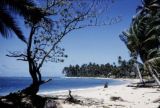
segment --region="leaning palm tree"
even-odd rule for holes
[[[122,35],[120,35],[120,39],[124,42],[128,49],[129,49],[130,53],[131,56],[133,61],[134,61],[135,66],[137,70],[138,75],[140,79],[140,82],[143,82],[143,80],[139,67],[137,60],[138,55],[139,56],[141,47],[141,42],[142,40],[137,37],[138,31],[137,33],[137,29],[138,25],[136,25],[138,20],[136,21],[135,19],[133,23],[132,21],[132,24],[129,30],[125,32],[122,32]]]
[[[160,8],[160,4],[159,0],[152,0],[154,1],[147,0],[143,0],[143,8],[139,11],[137,15],[132,21],[132,22],[131,26],[127,32],[123,32],[123,35],[120,36],[121,38],[125,43],[127,47],[130,51],[132,55],[140,56],[141,59],[144,64],[145,69],[150,72],[150,73],[154,79],[155,79],[158,84],[159,86],[160,84],[160,80],[158,77],[158,73],[157,69],[159,69],[159,65],[158,62],[160,62],[160,52],[159,47],[160,43],[159,39],[160,33],[159,31],[160,27],[160,11],[159,13]]]
[[[23,34],[21,29],[17,23],[15,19],[15,15],[17,15],[22,16],[25,20],[29,21],[29,22],[34,24],[40,21],[43,16],[44,18],[44,14],[43,12],[40,8],[36,7],[36,4],[31,0],[0,0],[0,33],[2,37],[7,38],[11,32],[14,32],[18,38],[25,42],[26,42],[25,37]]]

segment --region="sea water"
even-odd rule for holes
[[[102,86],[107,82],[109,86],[114,86],[126,83],[125,81],[110,79],[92,78],[75,78],[57,77],[52,77],[54,78],[48,77],[43,78],[46,79],[53,79],[49,82],[44,84],[40,87],[40,89],[39,93],[46,92],[66,90],[73,89],[78,89],[89,88],[98,86]],[[6,95],[10,93],[11,92],[15,92],[19,90],[21,90],[28,86],[32,83],[32,81],[30,77],[0,77],[0,95]]]

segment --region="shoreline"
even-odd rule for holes
[[[73,89],[60,90],[50,91],[46,91],[38,93],[38,95],[43,95],[41,96],[46,95],[50,95],[62,93],[66,93],[70,90],[74,92],[79,91],[83,91],[91,89],[100,88],[102,88],[102,86],[94,86],[96,87],[91,87],[79,88],[75,89],[77,88]]]
[[[39,92],[38,95],[47,95],[51,94],[64,93],[69,91],[67,90],[76,91],[81,91],[91,89],[98,88],[102,88],[105,86],[103,85],[98,85],[100,86],[86,87],[76,88],[66,89],[58,90],[44,91]],[[104,80],[102,79],[107,80],[114,80],[122,82],[120,81],[126,81],[126,82],[119,84],[113,85],[115,84],[112,85],[112,84],[108,86],[116,86],[129,84],[132,82],[137,82],[138,79],[121,79],[123,78],[118,79],[108,78],[94,77],[64,77],[67,78],[71,78],[75,79],[80,78],[80,79],[87,78],[100,79]]]
[[[79,100],[83,101],[83,105],[79,104],[70,103],[66,102],[63,100],[58,100],[58,101],[61,105],[64,108],[158,108],[158,107],[160,104],[158,103],[154,103],[154,101],[160,97],[159,89],[157,88],[139,88],[127,87],[128,84],[137,82],[140,80],[136,79],[118,79],[121,80],[125,80],[129,81],[128,83],[114,86],[108,86],[108,88],[105,88],[102,86],[95,87],[91,88],[87,88],[78,90],[72,90],[72,96]],[[56,97],[63,99],[66,99],[69,95],[68,96],[69,92],[67,91],[63,91],[65,92],[54,92],[43,95],[41,96]],[[117,100],[112,100],[112,98],[117,98]]]
[[[104,79],[114,80],[127,81],[131,83],[141,82],[140,81],[140,79],[138,78],[114,78],[100,77],[61,77],[64,78],[74,78],[72,79],[76,78],[74,79],[79,78],[79,79],[88,78],[97,79],[101,79],[104,80],[102,79],[106,80]]]
[[[55,94],[64,93],[68,92],[70,90],[74,92],[79,91],[83,91],[87,90],[94,89],[104,88],[104,85],[98,85],[100,86],[89,87],[75,88],[71,89],[73,88],[70,89],[58,90],[53,91],[55,90],[49,91],[43,91],[38,93],[38,95],[43,95],[41,96],[46,95],[51,95]],[[88,78],[101,79],[105,79],[114,80],[119,81],[117,80],[122,81],[126,81],[126,83],[119,84],[115,85],[109,85],[109,87],[114,86],[128,85],[129,84],[134,82],[134,83],[138,82],[138,79],[130,79],[126,78],[126,79],[121,78],[117,79],[109,78],[93,77],[65,77],[68,78],[74,78],[72,79],[76,78],[74,79],[79,78]]]
[[[87,78],[100,79],[121,79],[119,80],[123,79],[121,80],[126,79],[130,80],[134,79],[138,80],[138,78],[115,78],[103,77],[67,77],[63,76],[65,77],[59,77],[62,78]]]

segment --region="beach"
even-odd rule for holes
[[[160,104],[160,103],[156,102],[156,99],[160,98],[160,92],[158,88],[141,88],[127,87],[128,84],[136,82],[140,80],[135,79],[137,80],[125,79],[130,83],[120,85],[112,86],[108,86],[108,88],[105,88],[102,86],[95,87],[78,90],[70,90],[72,91],[71,94],[74,98],[82,102],[77,104],[68,102],[65,100],[68,96],[68,91],[48,93],[42,94],[40,95],[51,97],[57,97],[59,98],[57,101],[60,105],[63,108],[158,108],[158,107]]]

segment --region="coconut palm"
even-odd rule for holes
[[[31,0],[0,0],[0,32],[2,37],[7,38],[11,32],[11,31],[15,33],[19,39],[23,40],[22,41],[26,42],[26,41],[21,29],[17,23],[15,19],[15,16],[18,15],[24,17],[25,20],[33,24],[35,24],[40,21],[43,16],[44,18],[44,14],[40,8],[36,7],[36,4]]]
[[[132,22],[131,26],[127,32],[123,32],[123,35],[120,36],[122,41],[126,44],[127,47],[130,51],[132,56],[136,57],[139,55],[144,64],[144,67],[147,69],[157,82],[160,86],[160,82],[157,76],[157,69],[159,69],[159,66],[157,61],[160,61],[160,52],[159,47],[160,43],[159,41],[160,31],[159,33],[160,25],[160,12],[156,10],[160,10],[160,4],[159,0],[151,0],[153,1],[147,0],[143,0],[143,8],[139,11],[137,15],[132,21]]]
[[[142,4],[142,5],[137,7],[137,13],[142,14],[140,15],[148,13],[153,14],[154,14],[158,11],[156,10],[160,7],[159,3],[160,5],[160,1],[158,0],[141,0]]]

